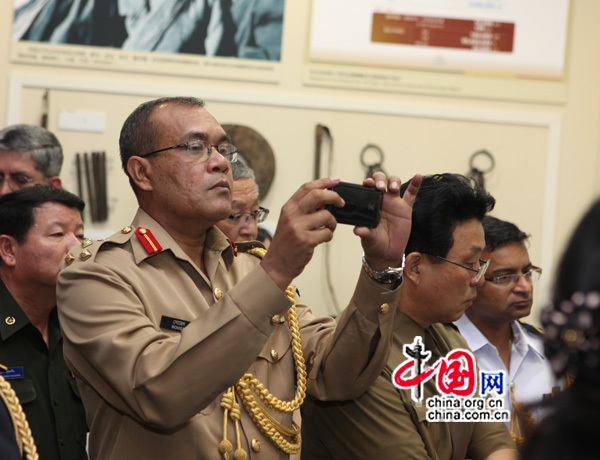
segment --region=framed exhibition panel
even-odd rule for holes
[[[14,0],[11,57],[12,62],[20,63],[169,75],[209,77],[230,80],[279,82],[285,0],[241,0],[226,2],[214,0]]]
[[[452,2],[441,0],[372,0],[359,2],[350,9],[343,0],[313,0],[304,80],[306,85],[323,86],[336,86],[374,90],[471,97],[491,97],[501,99],[556,103],[564,102],[566,96],[564,83],[569,1],[520,0],[457,0]]]

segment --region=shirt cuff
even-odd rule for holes
[[[245,317],[259,330],[267,336],[271,334],[273,326],[271,319],[274,314],[285,315],[292,304],[291,300],[285,295],[267,274],[259,264],[255,268],[229,291],[230,297]]]
[[[397,306],[399,300],[401,289],[401,281],[397,286],[379,283],[370,278],[368,274],[361,268],[359,277],[353,297],[351,302],[355,305],[357,310],[370,321],[376,324],[381,324],[394,317],[393,313]]]

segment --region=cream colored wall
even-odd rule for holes
[[[304,2],[287,1],[280,85],[207,79],[21,65],[9,62],[11,5],[0,2],[0,18],[5,46],[0,47],[0,83],[4,89],[0,94],[0,125],[21,121],[37,123],[41,113],[41,99],[44,88],[50,88],[49,128],[56,133],[65,147],[64,186],[75,191],[74,153],[106,149],[108,158],[110,221],[87,229],[105,235],[128,223],[136,205],[120,167],[117,148],[118,132],[124,118],[140,102],[158,95],[191,94],[207,99],[209,110],[223,123],[249,124],[268,140],[276,155],[276,175],[264,204],[272,210],[269,222],[275,225],[279,209],[300,184],[312,178],[315,127],[318,122],[329,126],[334,138],[333,173],[357,183],[365,176],[358,155],[366,143],[376,143],[385,150],[385,169],[407,178],[416,172],[467,172],[469,155],[484,147],[496,156],[496,168],[486,179],[487,188],[499,200],[493,215],[513,221],[531,234],[531,259],[545,268],[545,275],[538,291],[538,306],[549,294],[553,268],[571,229],[598,191],[597,173],[600,144],[600,34],[596,29],[600,19],[600,3],[596,0],[572,0],[569,28],[565,103],[560,105],[497,101],[494,86],[490,85],[488,100],[306,87],[301,84],[310,9]],[[340,304],[347,301],[359,269],[360,247],[350,228],[339,226],[331,248],[332,277]],[[333,313],[324,277],[324,248],[318,248],[311,263],[297,281],[304,300],[318,313]],[[104,134],[77,133],[57,129],[57,113],[61,109],[94,111],[108,115]]]

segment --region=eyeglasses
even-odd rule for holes
[[[189,155],[199,158],[202,161],[206,161],[210,156],[214,147],[218,153],[224,157],[230,163],[237,161],[237,157],[239,150],[232,144],[226,142],[216,145],[211,144],[204,140],[195,140],[189,142],[157,150],[141,155],[140,157],[145,158],[158,153],[169,150],[183,148],[185,147]]]
[[[540,278],[542,273],[542,269],[538,267],[532,267],[525,272],[521,274],[514,274],[506,275],[495,277],[485,277],[486,281],[492,282],[492,283],[505,286],[506,285],[519,283],[518,282],[521,276],[528,282],[531,283],[536,283]]]
[[[257,223],[261,223],[265,221],[269,213],[269,209],[259,207],[259,209],[254,211],[246,212],[241,212],[230,215],[228,218],[233,225],[237,225],[242,221],[244,225],[248,225],[251,219]]]
[[[35,179],[24,173],[12,173],[7,176],[6,177],[4,173],[0,173],[0,189],[4,184],[6,182],[12,191],[23,188],[35,181]]]
[[[480,264],[479,269],[476,269],[447,259],[440,256],[434,255],[433,257],[453,264],[459,266],[468,270],[477,273],[473,278],[474,283],[478,283],[484,275],[492,259],[485,260],[479,259]]]

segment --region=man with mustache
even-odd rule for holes
[[[543,396],[551,394],[560,383],[555,379],[544,353],[542,332],[520,320],[529,315],[532,307],[533,283],[539,281],[542,270],[531,263],[526,243],[529,236],[512,223],[487,215],[483,221],[486,245],[481,258],[492,260],[485,276],[485,283],[477,289],[477,297],[464,316],[455,323],[473,351],[481,370],[491,372],[505,371],[503,399],[505,408],[511,411],[510,432],[519,447],[542,416],[541,408],[525,407],[529,404],[541,402]]]
[[[410,230],[413,203],[421,182],[416,175],[402,198],[399,177],[376,173],[364,183],[385,192],[381,220],[376,228],[355,227],[354,233],[361,238],[365,263],[359,270],[354,296],[338,320],[314,317],[290,283],[303,271],[318,245],[333,238],[336,222],[326,205],[343,206],[344,200],[329,188],[339,183],[339,178],[325,178],[306,183],[282,206],[276,234],[266,255],[251,242],[234,244],[214,225],[232,214],[232,166],[238,152],[217,120],[204,108],[204,101],[190,97],[169,97],[146,102],[133,111],[122,126],[120,141],[121,161],[140,205],[133,222],[106,240],[72,247],[72,263],[60,273],[57,292],[65,343],[65,358],[77,378],[90,426],[89,448],[91,460],[236,459],[284,460],[300,449],[299,428],[292,424],[292,415],[308,392],[325,399],[353,398],[365,390],[381,371],[389,348],[394,314],[391,308],[400,296],[400,265]]]

